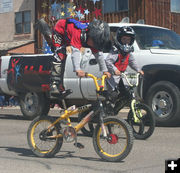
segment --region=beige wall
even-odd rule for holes
[[[30,40],[34,40],[34,35],[33,26],[35,18],[35,0],[13,0],[13,10],[12,12],[4,13],[0,13],[0,21],[1,25],[0,30],[0,42],[7,42],[11,41],[27,39]],[[31,10],[31,34],[19,35],[15,35],[15,12],[23,11],[26,10]]]

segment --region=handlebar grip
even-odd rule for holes
[[[88,77],[88,72],[85,72],[85,77]]]

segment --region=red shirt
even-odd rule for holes
[[[119,71],[121,72],[125,71],[129,63],[129,60],[130,54],[128,54],[124,57],[120,54],[119,53],[118,58],[117,60],[114,64]]]
[[[65,38],[65,31],[66,19],[63,19],[59,20],[56,24],[54,28],[55,31],[61,35],[62,35],[63,38],[67,45],[70,45],[78,49],[80,49],[82,47],[81,38],[81,29],[76,28],[73,23],[69,23],[68,22],[66,31],[67,33],[67,37],[69,38]],[[99,51],[93,48],[91,48],[91,49],[93,53],[97,53]]]

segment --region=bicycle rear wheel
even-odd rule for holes
[[[63,143],[63,137],[59,138],[50,138],[55,135],[60,134],[60,127],[57,125],[53,126],[50,131],[47,130],[48,126],[53,123],[53,118],[48,116],[39,116],[32,121],[28,129],[27,136],[27,138],[29,146],[34,154],[39,157],[53,157],[60,149]]]
[[[133,133],[135,138],[137,139],[141,139],[141,140],[149,138],[153,133],[155,128],[155,120],[153,114],[153,112],[150,107],[145,104],[141,103],[140,103],[136,105],[135,112],[139,120],[139,122],[134,122],[134,119],[133,114],[131,109],[128,114],[128,118],[127,120],[129,124],[130,124],[133,129]]]
[[[94,131],[93,136],[93,142],[94,148],[97,154],[103,159],[107,161],[114,162],[120,161],[124,159],[130,152],[132,148],[133,144],[133,134],[132,129],[128,123],[124,120],[119,118],[111,117],[107,117],[109,118],[104,119],[104,123],[107,133],[107,138],[104,138],[103,134],[102,133],[102,129],[100,124],[97,125]]]

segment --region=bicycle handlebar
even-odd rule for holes
[[[130,87],[137,87],[139,84],[139,76],[142,75],[138,72],[137,74],[132,74],[134,75],[136,79],[136,83],[134,84],[130,83],[130,82],[126,74],[125,73],[121,73],[121,76],[123,76],[123,79],[124,77]]]
[[[106,80],[107,75],[102,75],[102,77],[100,78],[97,77],[92,74],[86,73],[85,72],[85,76],[88,77],[92,78],[94,81],[97,91],[104,90],[105,82],[105,78]],[[98,84],[98,80],[102,81],[101,82],[101,85]]]
[[[107,75],[102,75],[102,77],[100,78],[97,77],[92,74],[88,73],[85,73],[85,76],[88,77],[92,78],[95,84],[97,91],[104,90],[105,82],[106,77],[107,79]],[[124,77],[130,87],[137,87],[139,84],[139,76],[142,75],[138,72],[137,74],[132,74],[134,75],[136,79],[136,83],[134,84],[130,83],[130,82],[126,74],[125,73],[121,73],[121,77],[122,75],[123,79]],[[98,84],[98,80],[102,81],[101,82],[101,85]]]

